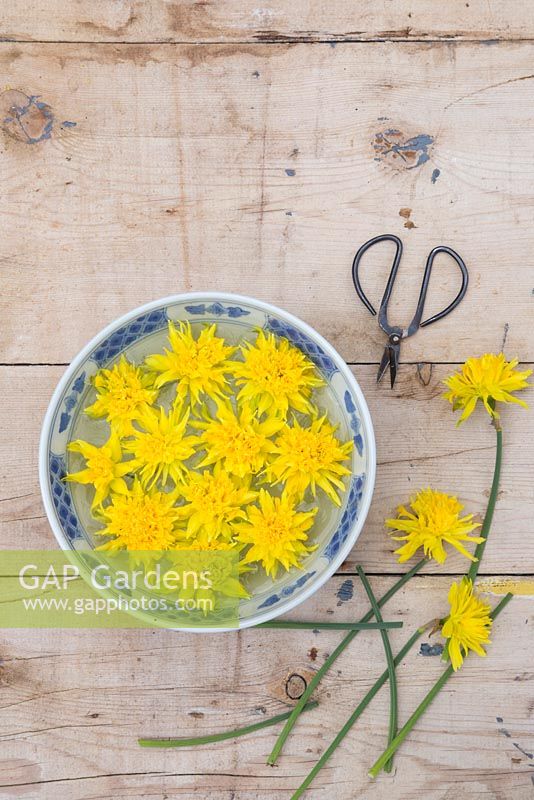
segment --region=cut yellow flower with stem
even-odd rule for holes
[[[86,461],[86,467],[78,472],[70,473],[65,476],[66,481],[92,485],[96,489],[92,502],[93,509],[101,505],[111,491],[118,493],[125,493],[129,490],[124,477],[131,469],[130,462],[121,461],[123,455],[119,437],[116,432],[112,431],[107,442],[99,447],[82,440],[76,440],[69,443],[68,450],[82,455]]]
[[[479,358],[468,358],[459,371],[444,381],[449,390],[444,396],[452,404],[453,410],[462,410],[458,425],[469,417],[475,408],[478,400],[482,401],[488,413],[492,418],[496,434],[496,449],[493,479],[485,516],[480,532],[481,541],[477,545],[472,563],[467,576],[472,582],[476,578],[491,526],[498,494],[503,452],[503,435],[499,412],[496,407],[498,403],[515,403],[527,408],[525,401],[515,398],[512,393],[528,388],[527,378],[532,374],[532,370],[518,371],[516,367],[518,363],[517,359],[507,362],[503,353],[497,354],[486,354]]]
[[[282,430],[275,442],[275,454],[266,471],[267,479],[274,482],[285,482],[286,490],[301,500],[309,486],[315,498],[317,487],[323,490],[332,502],[337,505],[341,504],[338,491],[344,492],[345,488],[342,478],[350,474],[350,469],[343,465],[349,458],[353,448],[352,440],[342,443],[334,436],[336,428],[329,423],[325,416],[313,418],[310,427],[302,427],[295,418],[292,425]]]
[[[473,585],[478,573],[492,522],[499,489],[503,447],[503,433],[496,407],[497,402],[525,404],[513,396],[512,392],[526,388],[530,370],[519,372],[515,370],[518,361],[506,362],[503,353],[499,355],[487,354],[478,359],[468,359],[459,372],[447,379],[446,384],[449,390],[444,396],[452,403],[453,410],[462,409],[460,423],[468,418],[480,399],[493,420],[496,436],[496,451],[492,483],[486,511],[474,557],[467,574],[459,584],[453,584],[449,592],[450,614],[441,624],[442,633],[448,639],[444,654],[451,662],[438,680],[368,773],[372,777],[376,777],[450,678],[462,663],[465,655],[472,650],[484,656],[484,646],[489,640],[489,634],[492,622],[513,597],[509,592],[492,611],[474,592]]]
[[[238,542],[251,545],[244,558],[245,563],[260,562],[268,575],[275,579],[280,565],[288,571],[292,566],[301,568],[301,559],[316,547],[306,545],[309,530],[312,526],[317,509],[300,513],[296,508],[295,499],[285,492],[279,497],[272,496],[262,488],[259,493],[259,506],[249,507],[246,521],[235,523],[233,527],[236,532]]]
[[[176,510],[180,518],[186,521],[186,536],[204,542],[222,537],[226,539],[231,538],[236,521],[245,519],[247,515],[247,506],[256,499],[257,493],[250,489],[250,481],[240,479],[227,473],[219,462],[213,469],[200,472],[189,472],[180,490],[181,494],[186,502]]]
[[[124,450],[134,456],[129,463],[132,470],[138,470],[140,479],[144,486],[148,487],[160,480],[163,486],[171,479],[176,486],[188,472],[184,462],[194,454],[198,443],[198,436],[186,435],[190,412],[182,409],[181,404],[175,403],[168,413],[163,407],[146,409],[140,416],[137,423],[142,430],[135,430],[132,438],[124,442]]]
[[[406,562],[421,548],[427,558],[433,559],[442,565],[448,556],[443,544],[449,544],[471,561],[476,561],[475,557],[463,546],[462,542],[470,542],[478,544],[483,541],[482,537],[468,535],[481,525],[474,521],[472,514],[461,517],[460,513],[464,508],[457,498],[429,488],[418,491],[411,499],[408,507],[399,506],[396,518],[386,520],[386,527],[404,535],[392,535],[393,540],[406,542],[395,553],[400,563]]]
[[[390,744],[384,751],[369,771],[369,776],[375,779],[414,727],[417,722],[425,712],[447,682],[455,672],[452,662],[447,667],[431,689],[415,710]],[[512,598],[512,594],[507,594],[490,613],[492,623],[504,609]]]
[[[499,414],[495,407],[498,402],[518,404],[527,408],[525,401],[515,397],[513,393],[528,388],[527,378],[533,373],[530,369],[522,371],[516,369],[518,362],[517,358],[507,362],[503,354],[486,354],[478,358],[468,358],[459,371],[448,378],[444,382],[448,389],[444,396],[452,405],[454,411],[463,410],[457,424],[463,423],[472,413],[480,399],[491,418],[498,418]]]
[[[282,418],[268,417],[261,422],[254,411],[248,406],[244,406],[236,413],[229,402],[218,401],[217,406],[216,418],[212,419],[208,409],[204,408],[204,421],[192,422],[192,426],[202,431],[199,441],[201,446],[208,452],[199,466],[204,467],[219,462],[223,464],[225,470],[241,478],[256,474],[263,468],[267,460],[276,449],[270,438],[278,432],[285,424]]]
[[[481,600],[474,590],[472,581],[465,576],[460,582],[451,585],[448,596],[450,611],[441,628],[441,632],[447,642],[443,655],[443,660],[450,659],[453,668],[456,672],[462,664],[465,656],[472,650],[482,657],[486,655],[483,645],[490,643],[489,635],[492,623],[490,605]]]
[[[266,335],[264,331],[260,330],[254,343],[246,342],[241,348],[243,362],[232,362],[233,373],[239,387],[238,402],[249,405],[260,416],[265,412],[286,417],[288,410],[293,409],[305,413],[313,413],[314,407],[311,401],[312,390],[324,384],[313,363],[301,350],[293,345],[286,339],[278,339],[271,333]]]
[[[130,363],[123,355],[119,362],[111,367],[102,369],[91,379],[97,393],[96,401],[85,409],[85,413],[93,418],[105,418],[121,437],[129,435],[134,431],[132,422],[156,400],[159,391],[154,387],[153,379],[140,368]]]
[[[193,404],[197,404],[204,395],[215,399],[228,393],[227,377],[234,365],[228,360],[237,348],[225,344],[225,339],[216,336],[216,324],[205,327],[195,339],[189,322],[180,321],[176,325],[170,321],[168,330],[171,349],[165,348],[164,354],[149,355],[145,361],[146,368],[155,374],[155,387],[160,388],[169,382],[177,382],[176,392],[179,398],[184,399],[189,394]]]
[[[112,494],[112,502],[101,511],[99,517],[105,526],[96,532],[99,536],[113,537],[96,549],[112,551],[122,550],[137,551],[165,551],[174,547],[180,534],[178,530],[179,510],[175,505],[177,498],[177,492],[161,492],[156,489],[146,490],[136,477],[131,488],[125,494]]]

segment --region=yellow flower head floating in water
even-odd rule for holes
[[[105,418],[121,437],[133,433],[132,422],[139,417],[140,413],[156,400],[158,392],[154,387],[151,377],[129,362],[122,356],[119,362],[109,369],[105,368],[100,370],[94,377],[92,381],[97,393],[97,397],[94,403],[85,409],[85,413],[94,418]]]
[[[342,443],[334,436],[336,428],[327,421],[326,416],[313,419],[310,427],[302,427],[295,419],[292,425],[284,428],[275,441],[276,448],[274,457],[266,472],[268,480],[278,482],[285,481],[285,487],[288,492],[301,500],[309,486],[314,497],[317,487],[321,488],[335,505],[341,505],[337,490],[344,491],[345,487],[341,478],[350,474],[350,469],[344,465],[352,452],[353,444],[352,440]]]
[[[86,461],[86,467],[78,472],[67,474],[65,480],[94,486],[95,492],[92,502],[93,509],[101,505],[111,491],[118,493],[126,493],[128,489],[124,476],[130,471],[130,463],[122,461],[122,452],[120,440],[116,432],[112,431],[107,443],[99,447],[81,440],[72,441],[68,446],[69,451],[81,454]]]
[[[294,499],[285,491],[280,498],[272,496],[262,488],[259,493],[259,507],[253,506],[249,507],[246,521],[234,524],[238,542],[252,545],[244,557],[244,563],[260,562],[268,575],[275,579],[280,565],[287,570],[294,566],[301,568],[300,559],[315,548],[306,546],[308,538],[307,532],[313,524],[317,509],[305,512],[296,511]]]
[[[193,335],[190,324],[186,322],[178,322],[176,327],[173,322],[169,322],[169,339],[171,350],[165,349],[165,354],[155,354],[147,357],[145,363],[147,368],[156,374],[155,385],[158,389],[170,382],[177,382],[177,396],[183,400],[189,392],[193,404],[197,404],[204,395],[214,398],[223,396],[228,390],[226,375],[230,373],[232,365],[228,360],[237,348],[225,345],[225,340],[216,336],[216,324],[203,329],[196,340]]]
[[[281,418],[270,417],[260,422],[255,413],[249,406],[245,406],[236,413],[230,403],[219,401],[217,405],[216,419],[212,419],[209,409],[204,408],[204,421],[191,423],[202,432],[198,442],[208,453],[198,467],[202,468],[221,461],[225,470],[241,478],[257,474],[264,466],[266,461],[275,450],[274,444],[269,438],[276,434],[285,424]]]
[[[203,542],[186,540],[180,543],[170,556],[172,568],[184,571],[192,571],[198,575],[208,571],[211,588],[197,588],[193,585],[183,586],[178,595],[184,599],[192,598],[210,600],[215,604],[217,595],[223,595],[227,597],[246,599],[251,596],[239,580],[240,573],[249,570],[237,561],[240,548],[238,544],[217,540]],[[235,558],[227,557],[233,553]]]
[[[399,564],[409,560],[419,548],[423,549],[425,556],[434,559],[441,564],[445,562],[447,554],[443,544],[449,544],[470,560],[477,560],[460,543],[465,542],[481,543],[483,539],[479,537],[470,537],[469,533],[479,527],[479,523],[473,522],[473,514],[460,517],[463,506],[456,497],[427,488],[420,491],[411,498],[409,507],[399,506],[396,518],[386,520],[386,527],[405,535],[393,536],[393,540],[406,542],[395,553],[399,558]]]
[[[213,550],[222,564],[225,549],[232,549],[236,582],[224,584],[231,597],[248,596],[239,579],[244,572],[259,571],[275,577],[279,570],[300,567],[305,555],[314,549],[313,524],[317,509],[309,510],[316,494],[339,507],[351,473],[352,440],[344,442],[322,408],[324,379],[310,358],[287,339],[263,330],[240,337],[234,328],[232,345],[216,334],[216,324],[169,322],[167,349],[146,355],[142,367],[128,361],[124,355],[113,366],[102,368],[92,379],[97,397],[84,411],[97,423],[86,420],[90,440],[72,442],[69,448],[85,457],[84,470],[77,465],[65,479],[95,486],[91,516],[101,526],[95,535],[100,549],[145,561],[136,551],[169,552]],[[104,419],[112,429],[108,443],[101,445]]]
[[[194,454],[198,441],[198,436],[187,435],[187,426],[189,418],[189,410],[182,411],[180,404],[175,403],[167,414],[163,408],[147,408],[139,417],[138,424],[142,430],[135,430],[133,437],[124,443],[124,451],[133,454],[133,460],[128,462],[132,470],[139,471],[139,477],[144,486],[148,487],[160,480],[163,486],[171,479],[176,486],[187,472],[184,462]]]
[[[180,518],[187,521],[186,535],[201,542],[209,541],[221,537],[228,539],[232,536],[233,526],[236,521],[246,518],[249,504],[255,500],[257,493],[249,488],[249,482],[238,479],[228,474],[219,462],[213,469],[200,472],[190,471],[180,491],[187,503],[177,509]]]
[[[177,528],[179,510],[175,505],[177,498],[176,492],[162,492],[154,488],[148,491],[144,489],[140,481],[136,478],[133,483],[132,488],[125,493],[112,495],[112,502],[101,511],[100,518],[105,527],[97,531],[97,535],[113,537],[107,542],[101,545],[97,549],[112,551],[122,550],[145,551],[161,551],[173,549],[179,535]]]
[[[246,342],[241,348],[244,361],[233,363],[233,373],[240,388],[237,400],[243,404],[247,404],[261,416],[265,412],[286,417],[289,408],[305,413],[311,413],[314,409],[310,399],[312,390],[324,384],[313,363],[301,350],[294,346],[286,339],[276,339],[273,334],[266,334],[261,329],[254,343]]]
[[[483,645],[490,643],[489,635],[492,623],[490,606],[481,600],[474,591],[472,581],[465,577],[460,582],[451,584],[448,597],[450,608],[449,616],[443,621],[441,632],[447,641],[444,657],[448,656],[455,671],[462,665],[464,657],[471,650],[482,656],[486,655]]]
[[[444,396],[452,405],[454,411],[461,409],[462,413],[459,419],[458,424],[467,419],[473,412],[480,399],[492,418],[500,417],[494,406],[497,402],[514,403],[527,407],[525,402],[515,397],[512,393],[528,387],[527,378],[532,374],[532,370],[520,371],[516,369],[518,362],[517,358],[507,362],[503,353],[497,354],[486,354],[479,358],[469,358],[462,367],[460,372],[454,374],[444,381],[448,389]]]

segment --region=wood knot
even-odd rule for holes
[[[306,679],[301,675],[297,673],[291,673],[288,677],[285,684],[285,692],[288,698],[292,700],[298,700],[304,693],[308,685]]]
[[[374,135],[372,143],[375,160],[390,165],[399,170],[408,170],[423,166],[430,158],[430,151],[435,139],[426,133],[407,134],[399,129],[393,127],[389,127],[378,131]]]
[[[51,138],[54,122],[54,117],[51,107],[37,95],[28,95],[18,90],[7,89],[0,94],[0,114],[2,130],[12,138],[30,144],[35,144]]]
[[[311,681],[316,674],[314,670],[307,668],[313,660],[308,654],[309,661],[302,663],[298,662],[287,668],[281,676],[280,674],[269,684],[269,693],[275,698],[283,703],[296,702],[300,699]]]

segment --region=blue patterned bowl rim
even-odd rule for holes
[[[318,590],[337,570],[347,557],[361,533],[368,513],[374,489],[376,470],[376,447],[372,419],[362,391],[355,377],[343,359],[326,339],[306,323],[290,313],[276,306],[249,296],[238,294],[206,291],[177,294],[147,303],[128,312],[105,327],[75,356],[56,387],[44,418],[39,445],[39,479],[44,506],[51,528],[62,550],[72,550],[71,546],[57,518],[50,489],[49,470],[49,445],[52,427],[59,405],[72,378],[103,341],[131,321],[152,311],[183,303],[245,304],[265,313],[267,317],[272,316],[284,319],[286,323],[302,333],[317,344],[334,364],[345,380],[357,402],[357,410],[361,425],[361,431],[366,451],[366,471],[356,517],[352,522],[350,531],[331,559],[327,567],[319,573],[305,573],[294,586],[301,591],[289,593],[284,602],[276,602],[276,608],[264,607],[251,618],[240,620],[239,628],[251,627],[284,614],[303,602]],[[185,628],[189,632],[218,632],[222,629],[206,628]]]

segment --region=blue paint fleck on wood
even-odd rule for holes
[[[521,747],[517,742],[513,742],[512,744],[516,749],[530,760],[534,760],[534,753],[528,751]]]
[[[353,579],[346,579],[343,583],[337,592],[336,595],[339,601],[338,606],[343,602],[346,602],[351,600],[353,596],[354,588]]]
[[[289,169],[285,169],[285,171],[286,175],[291,177],[295,176],[296,172],[295,169],[293,169],[287,168]]]
[[[437,168],[435,168],[432,173],[431,178],[432,185],[433,184],[435,184],[437,180],[440,175],[441,174],[439,169]]]
[[[423,656],[440,656],[443,652],[443,644],[439,643],[432,645],[428,643],[421,643],[420,648],[419,654]]]

